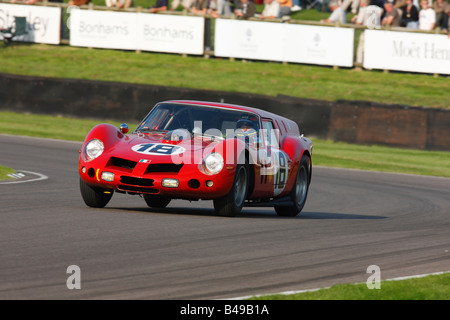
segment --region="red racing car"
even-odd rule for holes
[[[138,126],[132,134],[128,134],[128,127],[125,123],[118,128],[108,124],[100,124],[93,128],[86,137],[79,157],[80,192],[84,201],[90,207],[105,207],[115,192],[142,195],[148,206],[156,208],[165,208],[172,199],[201,200],[213,200],[217,214],[225,216],[236,216],[244,206],[261,207],[274,207],[279,216],[296,216],[304,208],[311,179],[312,167],[311,161],[312,141],[300,134],[298,125],[291,120],[259,109],[222,103],[191,101],[165,101],[157,104]]]

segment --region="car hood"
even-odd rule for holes
[[[189,162],[192,163],[193,155],[197,159],[201,160],[206,153],[213,150],[221,141],[220,139],[214,139],[203,137],[188,138],[178,141],[165,140],[165,134],[158,133],[148,134],[133,134],[127,135],[113,146],[109,151],[110,155],[136,161],[142,161],[146,159],[152,160],[152,162],[186,162],[184,158],[190,156]]]

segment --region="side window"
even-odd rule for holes
[[[272,122],[267,120],[263,120],[263,129],[264,138],[267,143],[267,146],[275,147],[278,148],[278,139]]]

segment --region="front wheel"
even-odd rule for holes
[[[299,166],[295,183],[291,191],[290,195],[293,205],[289,207],[275,207],[275,211],[279,216],[294,217],[298,215],[301,211],[305,205],[308,192],[309,188],[310,174],[310,158],[304,155],[301,160]]]
[[[244,204],[247,194],[249,182],[248,165],[241,164],[237,166],[233,185],[231,189],[227,195],[221,198],[214,200],[214,207],[216,211],[219,215],[224,216],[233,217],[240,213]]]
[[[92,187],[80,178],[80,190],[82,197],[84,201],[87,206],[97,208],[101,208],[105,207],[108,202],[109,202],[113,195],[114,190],[108,190],[96,187]]]

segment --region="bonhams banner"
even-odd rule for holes
[[[326,27],[279,23],[235,20],[217,19],[215,27],[215,56],[263,60],[302,63],[348,67],[353,66],[354,29],[348,28]]]
[[[51,44],[60,44],[61,16],[61,8],[36,6],[18,5],[0,3],[0,29],[7,29],[13,27],[14,31],[15,17],[26,17],[26,34],[14,38],[14,41],[20,41]]]
[[[364,58],[363,67],[371,69],[378,69],[404,71],[426,73],[450,74],[450,39],[447,35],[405,32],[401,32],[374,30],[365,30],[364,43]]]
[[[204,40],[204,17],[173,16],[153,14],[99,11],[89,10],[72,10],[70,13],[70,45],[75,46],[116,49],[133,50],[140,50],[160,52],[194,54],[203,54],[204,50],[203,46]]]

